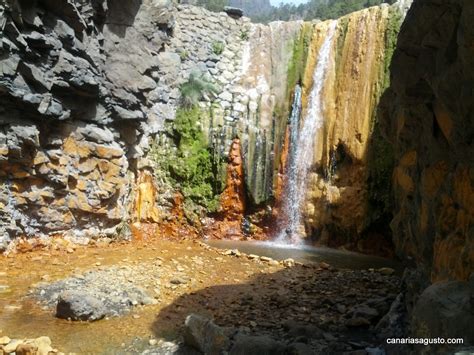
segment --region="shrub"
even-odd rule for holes
[[[218,87],[207,76],[202,73],[196,72],[192,72],[189,77],[188,81],[181,85],[180,88],[181,95],[183,102],[184,107],[189,108],[197,105],[204,95],[218,94]]]
[[[240,36],[241,40],[246,41],[249,39],[249,34],[248,30],[241,30],[240,32]]]
[[[183,61],[189,58],[189,52],[186,50],[182,50],[179,54],[180,57],[182,61]]]
[[[157,166],[159,173],[165,172],[163,178],[165,182],[183,194],[185,211],[186,216],[191,222],[196,220],[203,214],[207,212],[215,212],[219,204],[219,195],[222,191],[222,186],[215,185],[216,179],[214,155],[206,142],[205,137],[199,124],[204,118],[205,113],[197,106],[186,108],[178,108],[176,117],[169,129],[167,134],[174,142],[176,149],[166,150],[157,148],[158,142],[154,142],[151,155]]]
[[[216,41],[212,43],[212,52],[216,55],[221,55],[223,52],[225,48],[225,44],[223,42],[219,41]]]

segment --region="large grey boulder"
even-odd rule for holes
[[[78,291],[65,291],[60,294],[56,310],[56,314],[57,318],[86,321],[95,321],[104,318],[107,312],[103,303],[98,299],[88,294]]]
[[[186,345],[188,345],[202,352],[207,355],[219,354],[226,350],[229,346],[229,338],[224,329],[218,326],[211,320],[202,316],[194,314],[191,314],[186,318],[185,323],[184,340]]]
[[[468,282],[454,281],[449,282],[442,282],[434,284],[427,288],[421,295],[413,310],[411,326],[414,334],[413,335],[417,337],[436,338],[436,337],[451,338],[460,338],[464,339],[464,345],[474,345],[474,291],[471,284],[471,288]]]

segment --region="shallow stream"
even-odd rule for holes
[[[205,242],[211,246],[223,249],[237,249],[243,253],[269,257],[278,260],[282,260],[291,258],[298,262],[305,263],[325,262],[337,268],[346,269],[359,270],[372,268],[376,269],[386,267],[393,268],[398,273],[403,272],[403,266],[395,260],[380,257],[324,247],[298,246],[294,246],[286,244],[280,244],[272,242],[236,241],[225,240],[213,240]]]

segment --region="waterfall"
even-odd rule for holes
[[[337,21],[333,21],[330,25],[325,39],[320,49],[318,58],[313,75],[313,85],[308,100],[308,107],[301,127],[299,120],[301,112],[301,88],[296,87],[290,122],[290,141],[288,166],[284,194],[284,201],[282,207],[282,217],[280,225],[280,231],[276,239],[277,242],[283,243],[302,244],[302,230],[301,215],[306,189],[308,172],[313,162],[314,148],[318,131],[324,124],[322,93],[327,70],[330,62],[333,38],[336,31]]]

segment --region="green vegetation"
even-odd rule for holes
[[[302,81],[304,73],[306,66],[306,61],[308,56],[308,52],[311,41],[312,31],[312,27],[308,24],[304,24],[299,37],[294,43],[292,48],[293,54],[288,69],[288,94],[292,92],[297,84]],[[289,100],[289,94],[287,99]]]
[[[335,19],[343,16],[349,13],[373,6],[379,5],[382,3],[392,3],[396,1],[392,0],[330,0],[325,3],[320,0],[313,0],[308,3],[307,12],[305,16],[306,19],[320,18],[321,19]]]
[[[206,95],[210,95],[218,93],[218,88],[211,80],[211,79],[202,73],[198,72],[192,72],[189,77],[188,81],[180,86],[180,90],[184,107],[190,108],[198,104],[201,99]]]
[[[249,34],[248,30],[240,30],[240,37],[242,41],[247,41],[249,38]]]
[[[155,175],[162,186],[169,190],[180,191],[184,198],[183,206],[186,217],[191,223],[199,224],[199,218],[207,213],[216,211],[219,204],[219,196],[223,189],[222,174],[222,159],[217,152],[210,148],[202,131],[201,123],[209,119],[209,113],[199,108],[198,103],[206,95],[216,94],[219,90],[208,77],[199,72],[193,72],[186,83],[181,85],[180,89],[182,97],[182,107],[178,108],[174,121],[167,125],[166,131],[156,137],[151,147],[150,156],[156,166]]]
[[[339,20],[339,25],[341,29],[338,33],[337,41],[336,54],[336,75],[338,75],[340,70],[341,66],[340,66],[343,53],[343,50],[349,26],[349,17],[344,17]]]
[[[186,50],[184,49],[180,51],[179,55],[182,61],[188,59],[189,57],[189,52]]]
[[[217,41],[212,43],[212,52],[216,55],[221,55],[223,52],[225,48],[225,44],[224,43],[220,41]]]
[[[206,113],[196,106],[178,109],[175,120],[168,128],[167,134],[172,140],[176,149],[160,149],[158,142],[154,142],[150,155],[157,165],[157,170],[166,172],[162,178],[175,189],[181,191],[185,199],[184,204],[186,216],[190,221],[194,221],[205,212],[212,212],[216,211],[219,203],[218,198],[222,190],[222,184],[216,183],[221,181],[216,172],[215,156],[207,144],[199,122],[206,118]]]
[[[398,35],[402,22],[402,15],[397,9],[393,9],[390,14],[385,33],[385,51],[384,64],[383,71],[384,69],[383,90],[385,90],[389,86],[390,82],[390,64],[396,47]]]

